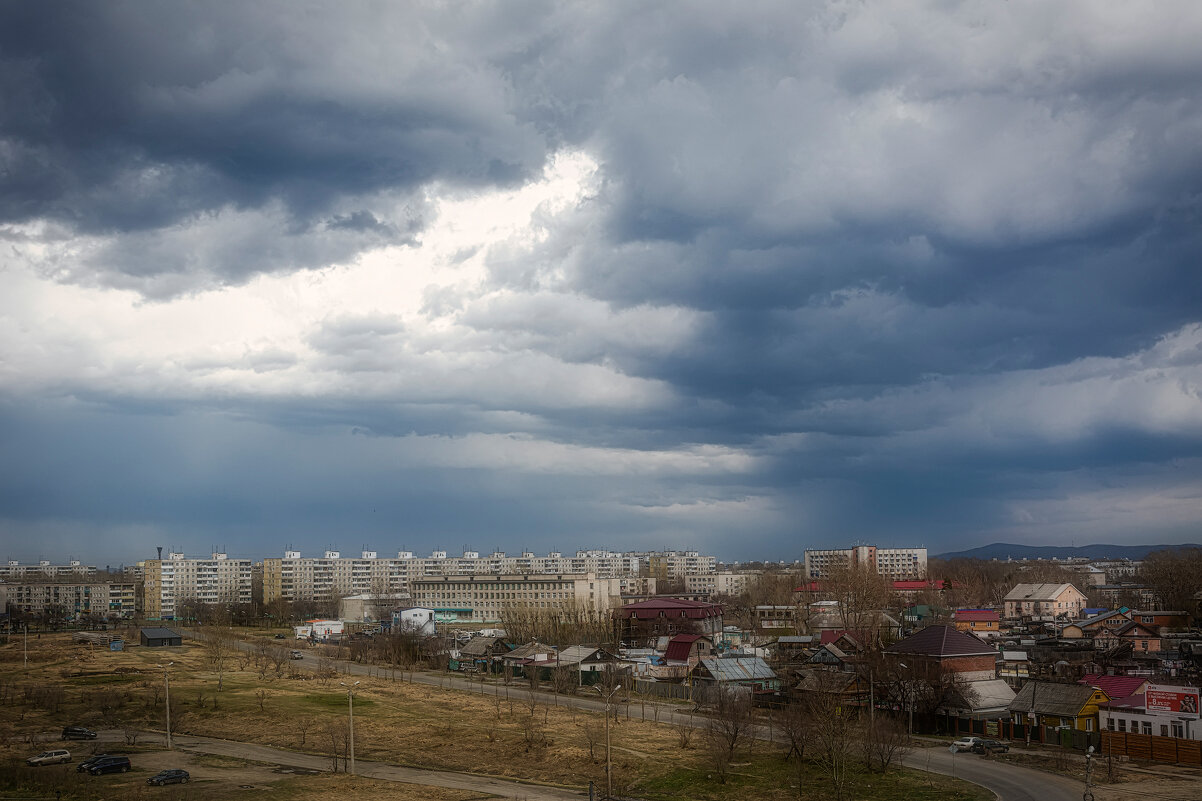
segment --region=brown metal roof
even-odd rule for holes
[[[973,635],[959,631],[954,626],[935,625],[929,626],[886,648],[884,652],[891,654],[910,654],[941,657],[958,656],[997,656],[998,652]]]

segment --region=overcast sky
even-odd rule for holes
[[[953,550],[998,541],[1038,544],[1199,541],[1202,516],[1202,3],[1180,2],[641,3],[13,2],[0,6],[0,558],[130,562],[165,548],[260,557],[284,550],[500,550],[697,548],[726,559],[799,558],[804,548],[864,542]]]

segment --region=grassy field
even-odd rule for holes
[[[191,643],[175,649],[132,648],[123,652],[93,651],[61,637],[46,636],[30,646],[30,669],[22,670],[19,645],[0,648],[0,702],[10,699],[0,710],[0,734],[4,734],[10,759],[26,754],[31,747],[12,743],[31,732],[51,732],[68,723],[103,728],[141,727],[163,729],[163,671],[155,665],[174,660],[170,670],[173,731],[265,744],[309,753],[329,754],[346,720],[347,696],[338,676],[321,677],[290,662],[260,671],[250,659],[227,658],[218,693],[218,674],[204,647]],[[485,696],[389,679],[356,677],[355,738],[357,758],[404,765],[479,773],[574,787],[604,783],[603,716],[591,713],[506,697],[504,686]],[[812,794],[799,796],[797,770],[773,746],[760,742],[740,753],[726,785],[715,782],[698,733],[689,747],[683,747],[676,728],[623,716],[612,724],[615,790],[657,801],[754,797],[768,799],[827,798],[817,766],[806,765],[801,778]],[[989,797],[973,785],[893,770],[887,776],[853,774],[854,798],[894,798],[975,801]],[[317,787],[318,776],[286,780]],[[320,776],[328,789],[342,777]]]

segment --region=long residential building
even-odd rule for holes
[[[216,552],[209,558],[190,558],[181,553],[171,552],[167,559],[146,560],[143,567],[144,615],[147,619],[173,619],[182,614],[184,603],[193,602],[211,605],[223,604],[232,605],[252,603],[252,560],[229,559],[227,554]]]
[[[133,582],[71,581],[57,581],[15,582],[0,582],[0,610],[7,609],[8,613],[37,617],[47,616],[63,620],[132,618],[135,612],[136,586]]]
[[[97,570],[95,566],[83,565],[79,560],[71,560],[65,565],[52,564],[49,560],[42,560],[35,564],[22,564],[16,560],[9,560],[4,564],[0,564],[0,579],[15,579],[15,580],[44,578],[48,579],[69,578],[75,579],[95,577]]]
[[[415,604],[435,610],[440,619],[457,619],[477,621],[497,621],[507,612],[555,615],[586,613],[606,613],[612,608],[620,606],[620,579],[599,578],[593,573],[574,574],[506,574],[460,575],[418,578],[412,581],[411,594]]]
[[[539,557],[532,552],[511,555],[498,551],[486,554],[468,550],[459,555],[450,555],[445,551],[434,551],[428,557],[416,556],[411,551],[399,551],[395,557],[380,556],[376,551],[363,551],[357,556],[344,556],[338,551],[327,551],[320,557],[304,557],[299,551],[287,550],[282,558],[270,558],[263,561],[262,601],[327,601],[350,595],[403,593],[411,590],[416,579],[445,576],[593,574],[597,579],[624,579],[647,578],[653,582],[657,578],[680,578],[697,573],[712,572],[716,559],[694,552],[624,553],[600,550],[580,550],[571,556],[555,551]]]
[[[867,566],[887,578],[897,580],[921,580],[927,578],[927,548],[880,548],[871,544],[842,549],[805,550],[805,575],[811,579],[828,578],[833,570],[850,565]]]

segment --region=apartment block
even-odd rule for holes
[[[716,572],[717,562],[715,557],[703,555],[695,551],[663,551],[659,552],[647,552],[638,554],[645,575],[651,576],[661,580],[682,580],[689,576],[712,574]]]
[[[322,557],[303,557],[299,551],[288,550],[282,558],[270,558],[263,561],[262,598],[265,603],[276,601],[326,601],[357,594],[393,594],[411,591],[411,585],[416,579],[445,576],[593,574],[598,580],[650,577],[645,568],[646,555],[598,550],[582,550],[570,555],[552,551],[543,557],[528,551],[513,556],[499,550],[488,554],[467,550],[457,556],[438,549],[425,558],[410,551],[399,551],[395,557],[382,557],[374,551],[362,551],[358,557],[344,557],[339,551],[326,551]],[[671,557],[677,561],[664,562],[664,571],[670,575],[685,575],[682,571],[699,570],[708,564],[713,572],[714,557],[707,557],[692,552]]]
[[[827,578],[835,568],[850,565],[860,565],[869,567],[885,577],[894,580],[922,580],[927,578],[927,548],[884,548],[868,545],[844,549],[805,550],[805,574],[810,579]]]
[[[82,565],[79,560],[72,560],[64,565],[53,564],[48,560],[42,560],[36,564],[22,564],[16,560],[9,560],[6,564],[0,565],[0,580],[16,579],[14,580],[44,578],[50,579],[63,578],[90,578],[95,577],[97,570],[95,566]]]
[[[577,574],[524,574],[462,575],[418,578],[412,582],[411,593],[414,604],[433,609],[440,618],[454,618],[476,621],[497,621],[505,611],[560,613],[585,611],[602,613],[620,605],[620,580],[600,578],[592,573]]]
[[[229,559],[227,554],[214,552],[209,559],[187,557],[183,554],[173,552],[165,559],[146,560],[143,569],[144,616],[150,619],[173,619],[183,611],[182,605],[190,601],[211,605],[224,604],[249,604],[252,600],[252,560]]]
[[[38,617],[46,615],[60,619],[73,620],[88,618],[133,618],[135,611],[136,585],[131,582],[65,582],[61,581],[15,582],[0,583],[0,609],[6,608],[10,614],[18,613]]]
[[[694,595],[718,596],[716,595],[732,596],[739,595],[745,591],[752,576],[746,573],[721,572],[697,575],[687,575],[683,578],[686,593]]]

